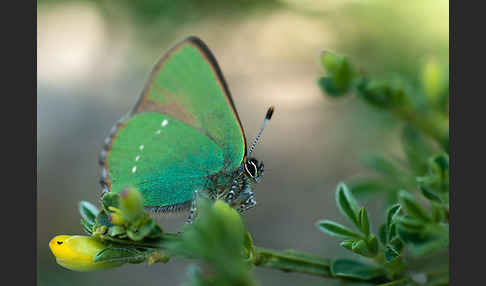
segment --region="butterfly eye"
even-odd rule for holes
[[[249,159],[245,165],[245,169],[248,175],[253,178],[257,176],[257,161],[254,159]]]

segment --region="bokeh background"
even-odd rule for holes
[[[92,285],[102,283],[109,285],[181,285],[186,279],[187,260],[175,259],[167,264],[145,265],[130,265],[102,272],[80,273],[69,271],[58,266],[48,248],[49,239],[58,234],[81,234],[77,204],[81,199],[97,203],[99,198],[99,169],[97,159],[105,137],[113,124],[134,105],[155,62],[172,45],[190,35],[197,35],[207,43],[217,58],[230,88],[247,136],[253,138],[269,105],[276,105],[276,112],[256,150],[257,157],[265,162],[265,178],[256,191],[258,206],[246,215],[246,223],[258,246],[277,249],[293,248],[326,257],[351,256],[348,252],[337,245],[338,240],[322,234],[313,224],[317,220],[325,217],[344,223],[335,205],[334,194],[336,184],[369,172],[362,165],[363,156],[370,153],[389,154],[399,152],[394,121],[352,98],[336,100],[323,96],[315,81],[322,73],[319,57],[321,51],[330,50],[346,55],[363,70],[371,74],[398,73],[418,82],[425,62],[435,61],[447,66],[449,54],[449,9],[447,0],[386,1],[382,0],[332,0],[326,1],[304,0],[171,1],[161,0],[38,0],[37,66],[38,70],[37,127],[38,172],[37,235],[38,285]],[[286,274],[272,270],[255,269],[256,278],[263,285],[334,285],[334,282],[297,274]],[[176,230],[184,218],[160,217],[159,222],[170,230]],[[367,201],[372,218],[381,214],[380,201]]]

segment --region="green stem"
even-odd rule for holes
[[[110,236],[106,235],[99,235],[99,238],[104,241],[111,242],[117,244],[124,245],[128,245],[138,247],[158,249],[165,250],[165,244],[170,241],[174,241],[178,239],[180,235],[173,233],[164,233],[160,239],[152,240],[148,240],[139,242],[114,238]]]
[[[333,277],[330,271],[330,263],[329,259],[325,259],[293,251],[287,251],[281,252],[260,248],[256,248],[256,256],[254,262],[255,266],[278,269],[287,272],[296,272],[329,278]]]
[[[295,272],[330,278],[333,277],[330,271],[330,260],[317,257],[289,250],[281,252],[257,247],[255,250],[255,256],[252,263],[256,266],[277,269],[287,272]],[[138,247],[151,248],[155,249],[166,250],[166,242],[177,240],[180,236],[178,234],[170,233],[164,233],[161,239],[150,241],[137,242],[118,239],[104,235],[99,236],[99,238],[105,241],[123,245],[128,245]]]
[[[389,282],[382,284],[376,285],[379,286],[402,286],[406,285],[410,283],[410,279],[408,278],[404,278],[402,279],[401,279]]]
[[[328,278],[335,278],[347,280],[345,278],[337,277],[332,275],[330,268],[331,263],[330,259],[323,258],[292,250],[279,251],[266,249],[259,247],[255,247],[254,258],[253,256],[252,262],[255,266],[275,269],[287,272],[291,272],[300,273]],[[100,235],[99,238],[107,242],[110,242],[116,244],[155,249],[166,251],[166,243],[172,241],[179,239],[179,235],[172,233],[164,233],[162,238],[156,240],[139,242],[118,239],[104,235]]]

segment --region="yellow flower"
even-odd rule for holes
[[[87,236],[82,236],[76,235],[72,236],[68,235],[58,235],[49,242],[49,246],[53,254],[56,258],[56,262],[60,265],[68,269],[76,271],[91,271],[121,266],[123,264],[119,262],[94,262],[93,259],[97,253],[106,247],[105,245],[91,237]]]

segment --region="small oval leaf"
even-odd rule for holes
[[[418,219],[425,221],[430,221],[430,219],[425,211],[411,194],[406,191],[402,190],[399,194],[399,201],[406,211],[407,214]]]
[[[396,215],[400,212],[401,208],[400,204],[395,204],[388,208],[387,212],[386,225],[388,229],[389,229],[392,222]]]
[[[438,194],[429,189],[428,187],[423,184],[420,184],[420,189],[422,193],[424,196],[425,197],[431,201],[438,202],[438,203],[442,203],[442,201]]]
[[[109,262],[132,263],[138,263],[143,261],[147,258],[144,252],[137,250],[133,248],[113,248],[109,247],[102,250],[96,254],[94,258],[94,262]]]
[[[358,206],[356,201],[347,187],[344,183],[338,185],[336,193],[336,198],[337,204],[342,214],[349,218],[359,229],[358,212]]]
[[[323,220],[318,222],[317,221],[317,226],[323,231],[332,236],[334,236],[342,238],[360,238],[360,235],[354,232],[348,228],[335,222],[327,220]]]
[[[105,193],[102,198],[102,205],[103,209],[107,212],[110,212],[109,207],[118,208],[119,208],[119,202],[120,196],[118,193],[108,192],[109,193]]]
[[[331,271],[333,275],[338,277],[353,278],[361,280],[369,280],[384,276],[384,272],[381,268],[371,265],[348,259],[336,259],[331,265]]]
[[[360,228],[361,232],[366,236],[364,237],[368,237],[370,233],[370,226],[367,212],[365,208],[361,208],[359,212]]]
[[[99,211],[94,205],[89,202],[85,201],[80,201],[78,205],[79,211],[81,216],[86,223],[91,226],[95,224],[95,220],[97,215],[98,215]]]

